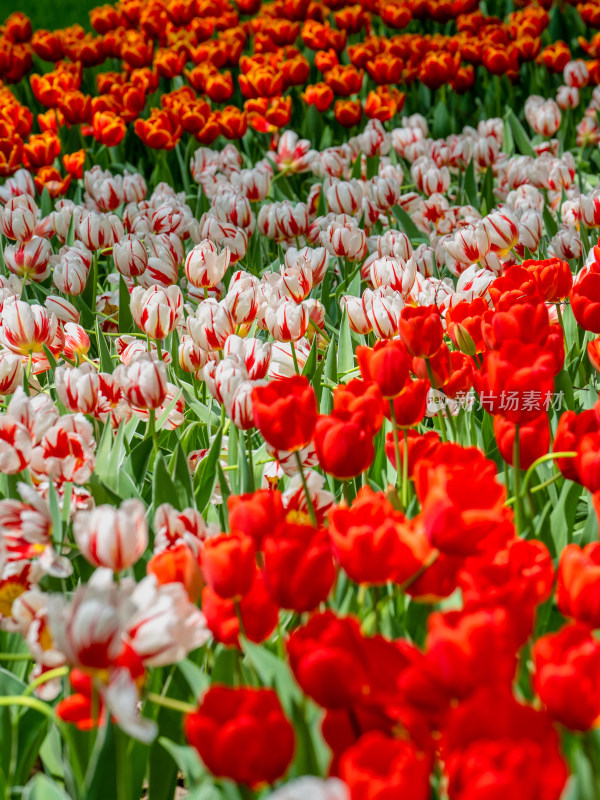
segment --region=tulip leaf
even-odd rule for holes
[[[527,133],[511,108],[508,109],[506,116],[507,119],[511,128],[515,144],[520,154],[534,157],[536,155]]]
[[[340,381],[350,371],[354,369],[354,355],[352,345],[352,341],[347,310],[344,309],[340,326],[339,339],[337,354],[337,380]]]
[[[494,179],[492,167],[490,166],[485,172],[481,187],[481,203],[480,210],[483,215],[490,213],[496,204],[493,190],[494,186]]]
[[[279,699],[287,713],[291,714],[293,704],[302,702],[302,693],[295,681],[292,673],[287,663],[269,650],[263,645],[258,645],[249,641],[244,637],[240,637],[243,652],[248,660],[255,670],[263,685],[276,689]]]
[[[478,209],[479,203],[479,199],[476,182],[474,161],[471,160],[466,170],[464,178],[464,190],[469,203],[474,207]]]
[[[113,365],[106,339],[102,330],[101,330],[98,318],[96,318],[96,324],[95,322],[98,353],[100,361],[100,368],[102,372],[109,373],[113,373]]]
[[[154,512],[162,504],[167,502],[179,510],[183,510],[185,506],[181,502],[175,485],[170,475],[163,455],[160,451],[156,457],[153,467],[153,477],[152,504]]]
[[[450,124],[450,120],[447,106],[445,100],[440,100],[435,107],[433,116],[432,133],[436,138],[445,137],[451,133]]]
[[[411,218],[404,209],[397,205],[392,207],[392,212],[406,234],[412,243],[417,242],[424,242],[426,239],[425,235],[419,230]]]
[[[506,153],[509,157],[510,156],[514,155],[515,149],[515,144],[513,135],[512,128],[509,121],[505,115],[504,122],[504,130],[502,152]]]
[[[558,231],[558,225],[555,219],[547,206],[544,206],[543,213],[543,218],[547,233],[550,237],[554,237]]]
[[[325,360],[324,371],[324,375],[325,381],[329,386],[337,384],[337,370],[335,341],[333,338],[329,344]],[[332,394],[331,389],[324,387],[320,401],[320,413],[325,414],[330,413],[333,407]]]
[[[131,333],[134,329],[134,324],[130,308],[130,295],[126,284],[122,275],[121,274],[119,282],[119,305],[118,314],[119,332],[122,334]]]
[[[70,800],[69,796],[62,787],[49,777],[43,773],[37,773],[28,783],[22,793],[22,800]]]
[[[185,454],[180,443],[178,443],[170,464],[170,469],[174,484],[179,497],[184,507],[194,507],[195,501],[194,496],[192,479]]]
[[[302,374],[306,376],[310,380],[313,378],[317,367],[317,353],[318,349],[317,336],[314,336],[309,354],[302,371]]]
[[[215,488],[217,481],[217,464],[219,461],[221,451],[222,427],[218,432],[210,447],[208,455],[204,458],[198,467],[195,474],[195,493],[197,508],[203,514],[209,503]]]
[[[207,775],[196,750],[190,746],[176,744],[166,737],[161,736],[157,742],[168,752],[179,768],[185,780],[186,786],[192,787],[199,783]]]
[[[362,153],[359,153],[353,164],[351,175],[351,178],[360,180],[362,173]]]
[[[0,768],[8,780],[12,778],[14,785],[23,786],[30,775],[31,769],[38,755],[40,747],[47,733],[48,724],[46,718],[38,710],[0,707],[0,718]],[[23,694],[26,687],[25,683],[7,670],[0,668],[0,696],[18,696]],[[18,725],[12,726],[11,720],[13,714],[18,714]],[[13,746],[16,750],[16,760],[12,762]],[[12,737],[16,735],[16,743]]]
[[[380,155],[369,157],[369,155],[366,159],[367,169],[367,180],[377,176],[379,171]]]

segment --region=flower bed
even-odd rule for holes
[[[576,800],[599,797],[600,543],[600,408],[596,383],[600,365],[600,125],[600,16],[595,2],[560,8],[521,3],[516,11],[474,0],[392,2],[175,0],[144,3],[126,0],[91,11],[92,35],[79,28],[36,32],[18,11],[6,20],[0,39],[0,237],[0,795],[35,800],[171,800],[184,789],[191,800],[496,800]]]

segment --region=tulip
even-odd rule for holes
[[[73,525],[73,533],[77,544],[86,560],[96,567],[107,567],[116,573],[133,566],[143,554],[148,542],[148,528],[143,504],[136,499],[124,501],[118,509],[108,505],[99,505],[91,511],[81,511],[76,514]]]
[[[357,743],[347,749],[340,760],[340,775],[349,788],[351,800],[384,800],[386,794],[393,792],[400,796],[405,795],[418,800],[426,800],[430,795],[430,785],[429,774],[431,766],[429,761],[414,742],[407,738],[396,739],[390,738],[380,731],[371,731],[360,738]]]
[[[41,352],[44,345],[48,345],[54,337],[56,330],[56,321],[50,318],[45,308],[36,304],[29,304],[16,298],[9,298],[3,305],[0,333],[0,337],[6,347],[17,354],[24,355]]]
[[[21,358],[9,350],[2,349],[0,352],[0,395],[4,396],[13,394],[17,387],[21,385],[23,372]]]
[[[534,688],[551,717],[572,730],[585,731],[593,727],[600,713],[600,692],[596,678],[600,664],[600,645],[593,637],[587,625],[576,623],[564,627],[558,632],[543,636],[535,642],[532,652],[535,669]]]
[[[135,286],[130,296],[130,306],[133,319],[141,330],[152,339],[162,340],[175,328],[181,319],[183,311],[183,296],[178,286],[171,286],[165,289],[155,285],[146,290]]]
[[[263,541],[265,578],[271,595],[280,608],[291,609],[298,613],[313,610],[321,603],[325,601],[333,585],[335,577],[335,570],[328,535],[324,529],[316,529],[309,525],[296,524],[281,522]]]
[[[254,419],[256,425],[268,444],[279,450],[298,451],[307,445],[312,438],[317,416],[315,393],[305,376],[295,376],[255,388],[253,393]]]
[[[77,368],[66,368],[58,367],[55,372],[55,384],[57,392],[63,404],[68,411],[89,414],[94,412],[98,403],[99,379],[97,371],[89,364],[84,364]]]
[[[241,649],[239,639],[240,631],[249,640],[256,643],[262,642],[270,636],[277,625],[279,611],[268,590],[263,573],[256,570],[254,581],[249,591],[236,602],[230,599],[223,599],[207,586],[202,591],[202,610],[206,618],[206,624],[216,640],[227,646],[233,646]]]
[[[32,237],[35,227],[37,219],[37,207],[32,196],[28,194],[21,194],[8,200],[2,212],[0,219],[3,234],[8,238],[16,240],[20,242],[26,242]]]
[[[203,577],[207,585],[220,597],[224,599],[232,599],[246,594],[250,589],[254,581],[256,569],[254,542],[250,537],[243,535],[223,535],[208,539],[202,552],[201,565]]]
[[[292,726],[283,713],[280,703],[274,690],[212,686],[204,696],[198,710],[188,715],[184,723],[186,739],[197,750],[210,772],[219,777],[225,777],[251,787],[273,782],[284,774],[292,760],[294,751],[294,734]]]
[[[356,355],[361,374],[364,380],[375,382],[379,387],[384,398],[390,399],[401,393],[406,382],[411,361],[405,346],[398,340],[379,341],[374,348],[359,346],[356,351]]]
[[[130,405],[144,409],[157,409],[166,397],[167,389],[167,378],[166,369],[162,361],[157,361],[148,354],[140,354],[128,366],[119,365],[113,374],[125,397]]]
[[[0,473],[12,475],[20,472],[28,467],[31,458],[32,442],[27,428],[7,415],[2,415],[0,419]]]
[[[117,270],[125,277],[140,277],[144,272],[148,264],[148,254],[141,240],[132,234],[127,234],[114,243],[112,254]]]
[[[210,240],[205,239],[191,250],[186,259],[185,266],[186,275],[191,284],[198,288],[211,289],[218,285],[228,268],[230,259],[230,252],[227,246],[219,254],[215,245]]]

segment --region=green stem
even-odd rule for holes
[[[515,520],[517,535],[521,534],[523,529],[523,500],[521,492],[520,448],[520,425],[515,425],[515,435],[513,447],[513,461],[514,483],[515,507]]]
[[[290,341],[291,347],[291,351],[295,370],[296,374],[300,375],[300,373],[295,347],[294,340]]]
[[[29,661],[33,660],[32,656],[28,653],[0,653],[0,662],[8,662]]]
[[[146,695],[146,700],[156,705],[162,706],[162,707],[177,711],[183,714],[189,714],[196,711],[197,707],[191,704],[151,692]]]
[[[396,483],[396,487],[400,489],[401,474],[401,461],[399,443],[398,428],[393,399],[391,397],[389,400],[390,413],[393,435],[396,460],[396,468],[397,472]]]
[[[61,667],[57,667],[42,674],[28,685],[24,691],[24,696],[31,694],[41,685],[52,680],[66,676],[69,672],[69,668],[66,665]]]
[[[403,510],[406,511],[408,504],[408,432],[405,428],[403,431],[404,445],[404,456],[402,466],[402,488],[401,497]]]
[[[575,451],[558,451],[556,452],[548,453],[542,456],[532,463],[526,472],[523,481],[523,491],[526,491],[532,475],[536,468],[543,463],[561,458],[574,458],[579,454]]]
[[[250,477],[250,491],[253,492],[255,491],[255,479],[254,472],[253,453],[252,444],[251,431],[247,430],[245,436],[246,434],[246,442],[248,458],[249,469]]]
[[[29,708],[37,711],[47,717],[50,721],[55,722],[57,721],[52,707],[46,703],[33,697],[19,695],[21,696],[0,696],[0,707],[20,706]]]
[[[299,470],[304,491],[308,510],[311,521],[314,526],[317,527],[317,520],[314,507],[308,488],[299,452],[297,450],[294,455]]]

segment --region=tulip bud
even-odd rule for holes
[[[89,364],[84,364],[77,368],[66,368],[58,367],[55,371],[55,383],[57,392],[67,411],[90,414],[95,410],[98,402],[99,384],[99,378],[95,369]]]
[[[199,305],[196,312],[196,316],[188,319],[189,332],[193,339],[199,346],[208,351],[222,349],[229,335],[233,334],[234,322],[225,303],[219,303],[215,300],[209,298]]]
[[[165,364],[146,353],[138,355],[128,366],[122,364],[117,367],[114,373],[115,379],[121,388],[126,399],[132,406],[144,409],[155,409],[159,407],[165,398],[167,391],[167,376]]]
[[[216,287],[222,279],[229,266],[230,260],[230,251],[227,246],[219,254],[216,246],[209,239],[204,239],[191,250],[186,259],[185,266],[185,274],[192,285],[198,288],[212,289]]]
[[[130,306],[133,319],[141,330],[152,339],[162,340],[174,329],[181,319],[183,311],[183,296],[178,286],[170,286],[165,289],[154,285],[145,290],[141,287],[135,287],[131,293],[130,300]]]
[[[17,355],[8,350],[0,350],[0,395],[4,396],[13,394],[17,387],[21,385],[23,372],[21,358]]]
[[[144,272],[148,264],[148,254],[142,241],[136,235],[128,234],[121,238],[114,244],[112,253],[116,268],[125,277],[140,277]]]
[[[133,566],[143,554],[148,542],[148,530],[144,506],[137,498],[123,501],[119,509],[109,505],[100,505],[91,511],[77,512],[73,525],[74,538],[83,556],[95,567],[105,567],[118,572]]]
[[[36,304],[30,304],[11,297],[4,302],[1,321],[0,338],[7,347],[14,352],[23,355],[42,351],[44,345],[48,345],[52,340],[56,332],[56,319],[51,320],[45,308]]]
[[[15,245],[8,245],[4,250],[4,258],[9,271],[22,278],[29,279],[35,282],[42,282],[50,274],[50,259],[52,251],[50,243],[47,239],[34,236],[26,242]]]
[[[2,232],[7,238],[17,240],[20,242],[26,242],[32,237],[36,225],[38,209],[32,196],[28,194],[20,194],[8,200],[3,210],[0,221]]]

